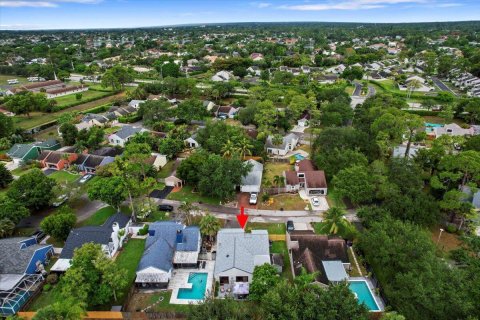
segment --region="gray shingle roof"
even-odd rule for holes
[[[281,145],[274,145],[272,141],[273,141],[273,136],[271,136],[271,135],[267,137],[266,146],[267,147],[272,148],[285,149],[285,148],[288,143],[293,144],[294,141],[298,140],[298,136],[292,133],[289,133],[289,134],[283,137],[283,140]]]
[[[130,126],[123,126],[120,130],[115,133],[116,135],[122,139],[125,139],[135,134],[140,132],[142,129],[142,128]]]
[[[10,238],[0,239],[0,274],[24,274],[36,250],[47,247],[52,245],[46,245],[34,244],[21,249],[21,242],[27,240],[32,239],[27,237],[16,237]]]
[[[249,273],[253,273],[255,265],[263,263],[267,258],[270,259],[268,233],[266,230],[254,230],[250,233],[245,233],[243,229],[237,228],[233,229],[222,229],[218,232],[217,239],[217,251],[214,275],[235,268],[242,270]]]
[[[173,263],[172,263],[175,251],[199,251],[199,244],[198,240],[200,235],[199,227],[193,226],[185,227],[184,225],[171,221],[162,221],[160,222],[156,222],[149,225],[149,235],[147,239],[144,252],[137,269],[139,271],[152,267],[168,272],[173,267]],[[183,238],[181,243],[177,243],[177,231],[182,229]]]
[[[261,184],[263,172],[263,164],[260,163],[252,159],[245,161],[245,163],[249,164],[253,165],[252,166],[249,172],[246,176],[242,178],[241,184],[244,185],[253,185],[260,186]]]
[[[87,226],[78,228],[71,230],[60,255],[60,259],[69,259],[73,258],[74,250],[86,243],[93,242],[99,244],[109,244],[112,231],[112,227],[113,223],[117,222],[120,228],[124,228],[130,219],[130,217],[120,213],[116,213],[108,218],[104,224],[100,226]]]

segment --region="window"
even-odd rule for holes
[[[235,281],[238,282],[248,282],[248,276],[237,276]]]

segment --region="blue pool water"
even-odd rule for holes
[[[359,280],[361,281],[349,281],[349,287],[351,291],[355,294],[359,302],[365,304],[370,311],[379,311],[380,309],[375,300],[372,293],[369,288],[366,281]]]
[[[296,154],[294,155],[297,161],[298,160],[303,160],[306,158],[302,155],[300,154]]]
[[[178,299],[183,299],[200,300],[204,299],[205,295],[208,273],[190,273],[188,280],[188,283],[192,283],[192,289],[180,288],[177,296]]]

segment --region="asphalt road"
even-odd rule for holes
[[[446,91],[451,93],[455,95],[456,95],[448,86],[439,79],[436,77],[431,77],[431,78],[435,85],[443,91]]]
[[[356,82],[354,82],[355,88],[354,92],[353,92],[352,96],[360,96],[362,88],[362,85]]]

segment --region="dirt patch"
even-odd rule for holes
[[[445,231],[441,233],[440,240],[439,237],[440,231],[440,227],[430,230],[432,234],[431,238],[433,242],[436,244],[438,243],[438,248],[446,252],[448,252],[452,250],[460,248],[462,244],[462,242],[456,234],[449,233]]]
[[[303,210],[307,207],[308,203],[304,200],[297,194],[281,194],[272,196],[270,201],[266,203],[258,203],[258,209],[271,210],[281,210],[283,207],[283,210]]]

